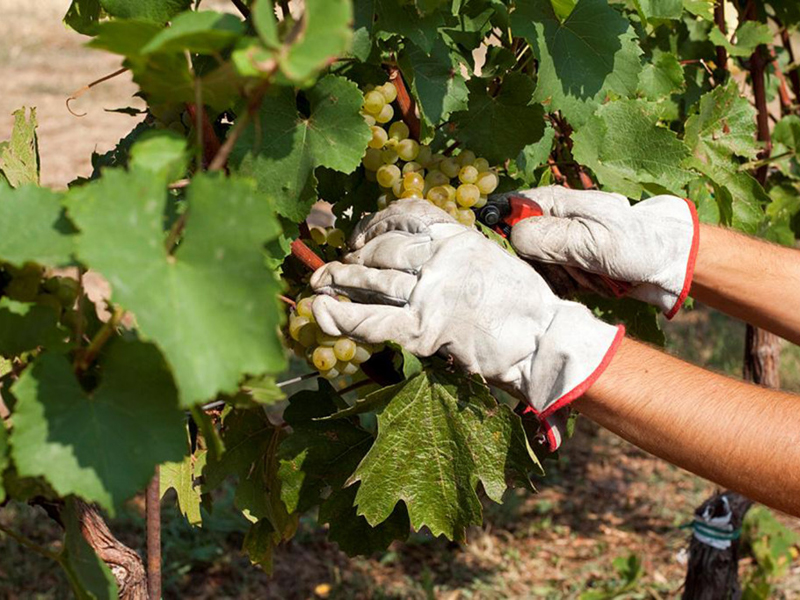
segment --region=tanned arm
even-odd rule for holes
[[[573,406],[591,419],[643,449],[678,466],[779,510],[800,517],[800,399],[790,394],[758,387],[709,372],[630,339],[625,339],[611,364],[598,380]],[[795,317],[795,334],[800,331]],[[794,293],[800,297],[800,288]]]
[[[800,345],[800,251],[772,244],[717,227],[701,225],[699,249],[691,292],[697,300],[739,319],[772,332]]]

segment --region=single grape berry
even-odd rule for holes
[[[345,376],[353,375],[358,372],[359,365],[355,363],[346,361],[339,360],[334,368],[342,375],[347,375]]]
[[[382,127],[376,125],[371,127],[372,137],[368,144],[370,148],[382,149],[387,141],[388,137],[386,130]]]
[[[407,125],[402,121],[397,121],[390,125],[388,133],[388,137],[397,141],[399,141],[408,138],[410,131]]]
[[[476,158],[474,162],[473,161],[473,166],[477,169],[479,173],[482,173],[488,171],[490,167],[488,160],[484,158]]]
[[[422,166],[417,162],[412,161],[408,162],[403,166],[402,171],[405,174],[410,172],[414,172],[419,173],[424,177],[424,170]]]
[[[423,190],[409,189],[411,190],[404,190],[399,198],[410,198],[423,199]]]
[[[448,191],[442,186],[436,186],[429,190],[426,197],[437,206],[441,206],[445,202],[449,200]]]
[[[375,116],[377,123],[387,123],[392,120],[394,114],[394,110],[390,104],[385,104],[379,113]]]
[[[345,245],[346,237],[343,231],[337,228],[330,228],[327,232],[327,243],[335,248],[343,248]]]
[[[313,241],[319,245],[324,245],[327,241],[327,234],[324,228],[313,226],[309,228],[310,236]]]
[[[469,208],[475,205],[478,201],[480,197],[480,192],[477,186],[473,184],[462,184],[457,188],[456,197],[457,203],[462,207]]]
[[[364,110],[373,115],[378,115],[386,105],[386,100],[383,94],[374,90],[367,93],[364,98]]]
[[[489,172],[481,173],[475,182],[481,194],[485,195],[492,194],[498,186],[499,180],[496,174],[490,171]]]
[[[337,359],[341,361],[348,361],[352,360],[356,353],[357,344],[354,341],[343,336],[342,338],[338,339],[333,348]]]
[[[397,148],[397,153],[400,158],[405,161],[414,161],[418,156],[420,147],[418,142],[409,138],[399,141]]]
[[[383,95],[387,104],[395,101],[397,97],[397,90],[393,83],[388,82],[377,88]]]
[[[420,147],[420,151],[418,155],[416,160],[422,167],[427,168],[431,161],[432,155],[432,151],[430,146],[424,145]]]
[[[439,170],[443,173],[450,179],[455,178],[458,174],[460,169],[459,165],[454,158],[448,157],[441,161],[439,165]]]
[[[479,174],[476,168],[472,165],[468,165],[462,167],[459,172],[458,177],[461,182],[467,184],[471,184],[475,183],[478,179]]]
[[[384,164],[392,164],[397,162],[399,158],[396,150],[390,147],[387,147],[381,150],[381,159]]]
[[[351,361],[358,364],[368,361],[372,354],[372,349],[368,346],[363,344],[357,343],[356,348],[355,354]]]
[[[463,150],[457,157],[457,161],[462,167],[465,166],[472,165],[476,159],[476,156],[474,152],[470,150]]]
[[[391,187],[401,178],[401,170],[394,164],[385,164],[379,168],[376,175],[379,184],[387,189]]]
[[[421,193],[424,188],[425,184],[424,178],[418,173],[410,172],[403,175],[403,186],[405,190],[415,190]]]
[[[440,171],[430,171],[425,177],[425,182],[432,187],[446,185],[450,183],[450,179],[447,175]]]
[[[370,126],[375,126],[377,122],[374,116],[371,115],[367,113],[362,113],[362,117],[363,116],[366,123]]]
[[[472,227],[475,223],[476,217],[475,213],[470,209],[458,209],[457,214],[458,214],[457,219],[460,223],[468,227]]]
[[[321,329],[317,328],[315,342],[320,346],[324,346],[332,348],[335,344],[339,337],[329,335],[323,332]]]
[[[487,204],[488,200],[487,196],[483,195],[481,195],[479,199],[472,208],[478,209],[483,207]]]
[[[376,171],[384,163],[382,157],[381,150],[373,148],[367,148],[364,158],[362,159],[362,163],[367,171]]]

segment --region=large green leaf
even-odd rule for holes
[[[763,23],[752,21],[745,21],[735,32],[736,43],[731,43],[727,36],[717,27],[713,28],[710,34],[709,39],[716,45],[724,47],[731,56],[746,57],[752,55],[756,48],[762,44],[768,44],[772,42],[774,35],[767,23]]]
[[[296,222],[304,220],[315,198],[313,172],[316,167],[323,166],[349,174],[359,165],[370,136],[369,128],[360,113],[364,97],[356,85],[341,77],[326,76],[307,92],[311,113],[305,117],[297,111],[295,95],[291,89],[283,88],[264,100],[256,122],[249,124],[234,148],[230,162],[239,172],[252,176],[258,183],[259,190],[273,200],[279,213]]]
[[[378,437],[349,481],[362,482],[356,495],[357,511],[373,526],[386,520],[400,501],[405,502],[413,528],[428,527],[434,535],[444,534],[451,539],[464,540],[466,527],[481,523],[481,505],[475,489],[480,481],[490,499],[500,503],[508,479],[530,487],[528,474],[540,468],[527,443],[520,420],[508,407],[496,403],[484,385],[475,381],[438,373],[426,372],[386,390],[392,395],[385,408],[378,413]]]
[[[33,350],[41,346],[53,350],[67,337],[67,333],[59,328],[58,321],[58,315],[52,307],[18,302],[5,297],[0,297],[0,356],[11,357]]]
[[[151,39],[141,50],[142,54],[147,54],[185,51],[208,54],[221,51],[230,46],[245,31],[244,23],[234,15],[210,11],[193,11],[180,14],[175,18],[170,27],[163,30]]]
[[[457,63],[451,55],[450,51],[441,38],[437,38],[429,55],[411,43],[401,62],[402,71],[407,82],[410,82],[414,96],[418,100],[421,116],[430,126],[437,126],[448,118],[450,114],[467,108],[468,89]]]
[[[599,180],[607,187],[626,194],[627,188],[620,188],[620,180],[625,180],[635,185],[651,183],[659,186],[675,194],[682,195],[686,185],[695,175],[682,164],[689,155],[689,150],[674,132],[658,124],[658,113],[651,104],[637,100],[620,100],[603,105],[583,128],[574,134],[573,154],[578,161],[593,169]]]
[[[99,0],[102,7],[109,15],[125,19],[141,19],[160,23],[164,23],[180,12],[190,7],[192,0],[138,0],[134,1],[126,0]]]
[[[116,580],[111,570],[97,555],[84,538],[80,521],[80,510],[78,506],[78,501],[74,498],[68,498],[64,504],[64,508],[61,512],[61,520],[65,530],[64,543],[60,563],[66,574],[74,595],[79,600],[113,600],[119,597]]]
[[[279,231],[270,202],[258,195],[250,181],[213,175],[196,175],[187,191],[188,215],[184,236],[173,257],[164,248],[163,216],[166,203],[165,181],[147,171],[134,169],[130,173],[109,169],[100,180],[72,191],[68,200],[69,210],[79,228],[78,255],[83,262],[103,274],[111,284],[113,301],[135,314],[140,331],[160,347],[175,375],[183,407],[217,396],[219,392],[234,393],[244,375],[279,371],[286,362],[277,330],[282,316],[277,297],[280,285],[264,264],[263,245],[277,237]]]
[[[177,394],[171,377],[160,355],[154,346],[140,342],[116,341],[102,362],[101,381],[96,389],[88,393],[82,388],[65,356],[49,353],[40,355],[14,385],[13,392],[18,401],[13,413],[14,428],[10,438],[13,459],[20,475],[31,477],[43,476],[62,497],[74,493],[90,502],[96,502],[112,512],[125,500],[146,486],[158,463],[182,458],[185,445],[183,415],[177,406]]]
[[[716,88],[701,98],[696,113],[687,119],[685,127],[685,141],[692,153],[685,163],[707,176],[717,188],[716,198],[723,221],[753,234],[763,218],[761,206],[769,202],[769,198],[759,183],[751,176],[742,170],[741,163],[735,158],[754,159],[760,148],[755,139],[755,110],[746,99],[740,96],[735,82],[731,80],[728,84]]]
[[[38,149],[36,109],[31,107],[28,118],[26,109],[22,108],[13,113],[14,121],[10,142],[0,143],[0,184],[3,176],[11,186],[18,187],[26,183],[39,184],[39,153]]]
[[[683,0],[634,0],[634,4],[646,20],[657,19],[670,19],[675,20],[680,19],[683,11]]]
[[[544,111],[541,105],[532,102],[533,84],[530,78],[520,73],[512,73],[505,78],[497,96],[491,96],[487,90],[486,81],[476,78],[468,81],[469,95],[468,110],[455,114],[452,120],[457,126],[457,137],[467,147],[494,164],[500,164],[510,157],[515,157],[524,147],[541,139],[544,132]]]
[[[683,67],[675,54],[658,50],[654,50],[652,58],[642,69],[639,79],[639,91],[643,93],[644,97],[650,100],[657,101],[668,97],[672,94],[678,92],[685,87]]]
[[[628,97],[635,92],[641,67],[639,57],[641,53],[632,25],[620,12],[610,6],[606,0],[580,0],[562,24],[548,0],[531,0],[519,4],[511,16],[514,33],[525,37],[530,44],[538,60],[538,80],[535,99],[545,104],[550,112],[560,111],[575,124],[583,123],[610,91]]]
[[[438,28],[445,25],[442,13],[437,11],[426,15],[421,15],[415,7],[404,5],[396,0],[372,0],[376,19],[373,29],[374,35],[380,39],[387,39],[394,35],[411,40],[414,44],[427,53],[431,52],[436,41],[439,37]]]
[[[44,188],[27,185],[17,190],[12,190],[0,181],[0,260],[20,266],[27,262],[33,262],[46,266],[54,267],[67,265],[71,262],[74,249],[74,229],[63,214],[62,195]]]
[[[102,11],[99,0],[72,0],[72,1],[64,17],[64,23],[79,33],[86,35],[91,35],[95,24],[99,21]]]

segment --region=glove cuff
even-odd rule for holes
[[[525,410],[534,414],[542,423],[543,430],[551,450],[557,449],[562,438],[555,424],[550,422],[549,417],[585,393],[608,367],[624,337],[625,329],[623,325],[614,326],[600,321],[585,307],[576,303],[564,301],[540,341],[539,345],[530,359],[524,381],[524,394],[530,406]]]
[[[678,312],[683,305],[689,294],[691,287],[699,246],[699,220],[695,205],[690,199],[683,198],[690,211],[692,226],[692,237],[687,259],[683,284],[676,300],[672,307],[665,313],[666,319],[672,319]]]

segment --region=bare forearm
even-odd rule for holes
[[[698,300],[730,315],[779,335],[795,343],[800,343],[800,272],[800,254],[797,250],[774,245],[720,228],[702,225],[700,232],[700,244],[691,293]]]
[[[626,338],[608,369],[583,397],[575,402],[575,407],[591,419],[647,451],[723,486],[736,490],[753,499],[800,517],[800,398],[789,394],[757,387],[700,369],[652,348]]]

